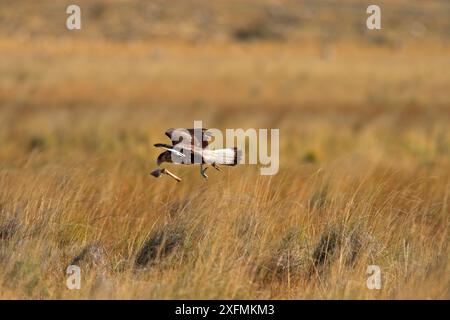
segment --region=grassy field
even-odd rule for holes
[[[449,228],[450,156],[450,5],[444,1],[382,1],[383,31],[368,32],[365,28],[365,1],[170,1],[80,1],[83,22],[81,31],[65,30],[67,1],[0,1],[0,298],[67,299],[91,298],[190,299],[349,299],[450,298]],[[193,120],[201,120],[207,128],[280,128],[280,171],[274,176],[259,176],[259,166],[244,165],[210,173],[205,183],[195,167],[167,166],[183,178],[183,182],[149,176],[159,152],[151,146],[157,142],[168,142],[163,132],[170,127],[193,127]],[[65,269],[70,264],[82,267],[81,290],[67,290]],[[382,276],[382,290],[369,290],[366,286],[368,265],[379,265]]]

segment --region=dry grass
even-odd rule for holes
[[[384,298],[450,298],[449,255],[450,112],[448,20],[434,14],[449,9],[443,1],[415,2],[405,11],[405,1],[392,1],[385,32],[376,38],[361,31],[355,14],[362,4],[349,0],[339,9],[329,2],[285,1],[286,7],[267,1],[232,2],[202,3],[207,13],[189,13],[179,29],[174,22],[186,8],[181,1],[168,8],[155,0],[147,9],[158,23],[147,28],[135,21],[145,21],[139,2],[112,1],[109,6],[98,4],[85,13],[92,25],[74,36],[59,30],[56,10],[66,4],[44,1],[38,6],[26,1],[14,5],[17,11],[0,11],[9,27],[0,28],[0,272],[0,298],[228,298],[240,299],[343,298],[351,299]],[[162,132],[168,127],[192,126],[194,120],[202,120],[206,126],[221,128],[280,128],[280,172],[272,177],[260,176],[256,166],[243,166],[210,173],[210,181],[203,182],[196,168],[171,168],[183,177],[183,183],[149,177],[157,152],[150,145],[165,141]],[[82,289],[70,291],[65,286],[65,267],[72,262],[82,267]],[[373,263],[382,267],[382,291],[367,290],[365,269]],[[119,19],[118,11],[131,21],[127,28],[110,22]],[[397,24],[388,24],[404,10],[406,17]],[[342,16],[351,17],[347,24],[340,23]],[[23,13],[29,13],[32,18],[23,20]]]

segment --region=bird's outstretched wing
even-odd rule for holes
[[[172,142],[173,147],[174,146],[180,143],[186,144],[190,144],[196,147],[206,148],[209,144],[212,139],[212,135],[208,132],[206,128],[199,130],[201,133],[198,138],[195,134],[195,129],[193,128],[188,129],[180,128],[177,129],[171,128],[165,132],[165,135],[169,137]]]

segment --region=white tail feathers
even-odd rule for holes
[[[240,149],[234,148],[225,148],[227,149],[209,150],[203,150],[203,158],[206,163],[213,163],[227,165],[235,165],[241,162],[242,153]]]

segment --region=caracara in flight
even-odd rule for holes
[[[240,162],[242,151],[236,148],[231,148],[212,150],[207,148],[212,136],[206,129],[176,129],[170,128],[164,134],[170,138],[172,145],[158,143],[153,146],[161,148],[166,150],[158,156],[157,161],[158,168],[152,171],[151,175],[159,178],[162,174],[166,174],[178,181],[182,180],[167,169],[158,167],[164,162],[179,164],[200,164],[200,175],[207,181],[208,176],[205,173],[207,169],[206,165],[210,165],[217,170],[220,171],[219,165],[225,165],[234,166]]]

